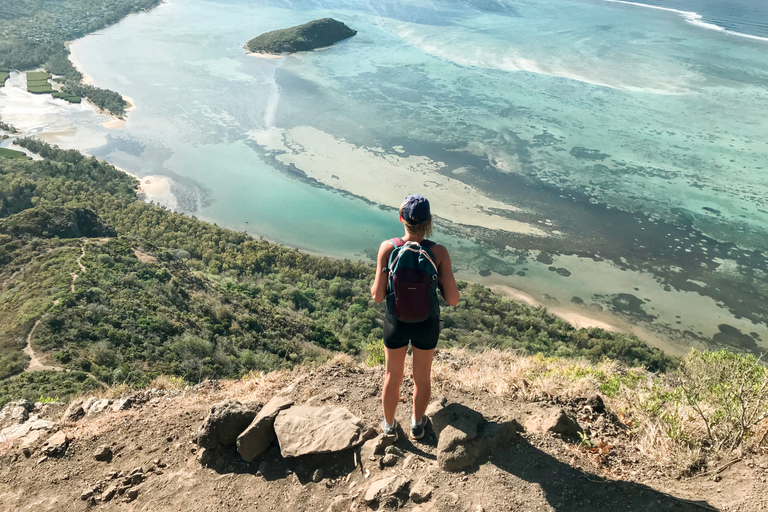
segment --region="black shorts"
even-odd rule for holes
[[[387,312],[384,319],[383,334],[384,345],[390,349],[398,349],[407,346],[410,342],[414,348],[425,350],[431,350],[435,348],[438,341],[440,330],[440,317],[429,318],[423,322],[413,323],[402,322]]]

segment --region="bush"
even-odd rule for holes
[[[750,354],[742,355],[725,350],[714,352],[700,352],[693,349],[682,363],[679,374],[680,382],[678,389],[686,403],[692,407],[704,422],[711,447],[720,450],[724,448],[734,450],[753,433],[753,428],[764,419],[768,417],[768,369],[760,363],[760,359]]]

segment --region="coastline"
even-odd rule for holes
[[[86,98],[82,100],[89,105],[99,114],[111,118],[102,123],[102,126],[109,129],[120,129],[124,127],[127,122],[126,115],[130,112],[136,110],[137,106],[135,100],[126,95],[121,95],[123,100],[129,105],[125,109],[125,114],[122,116],[117,116],[103,110],[98,107]],[[93,77],[86,73],[82,65],[75,59],[70,51],[68,57],[73,66],[82,74],[81,84],[93,86],[96,84]],[[67,42],[66,45],[69,50],[71,42]]]
[[[649,346],[657,348],[668,354],[682,357],[688,354],[690,347],[683,347],[666,340],[641,327],[629,323],[614,315],[606,314],[600,314],[574,306],[551,305],[537,299],[532,295],[524,291],[505,284],[490,284],[483,280],[473,279],[473,282],[487,286],[494,293],[525,304],[531,307],[545,307],[549,313],[573,325],[575,329],[588,328],[599,328],[608,331],[634,335]]]

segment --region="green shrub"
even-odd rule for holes
[[[682,399],[693,408],[705,424],[710,445],[716,449],[735,449],[753,433],[753,428],[764,419],[768,417],[768,369],[762,365],[759,359],[750,354],[742,355],[725,350],[714,352],[701,352],[694,350],[684,359],[679,372],[680,383],[677,389]]]

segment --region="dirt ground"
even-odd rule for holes
[[[396,446],[405,453],[393,467],[380,468],[378,461],[360,460],[359,449],[332,454],[283,459],[276,444],[265,456],[246,464],[234,449],[205,456],[206,466],[200,461],[202,452],[191,440],[213,404],[226,399],[266,401],[291,383],[297,403],[342,405],[378,430],[383,370],[337,360],[338,363],[236,381],[223,381],[193,388],[148,390],[142,395],[146,401],[121,412],[108,412],[59,425],[71,440],[63,457],[44,457],[40,450],[47,433],[25,454],[17,444],[0,444],[0,511],[80,511],[92,509],[135,511],[244,511],[305,510],[332,511],[401,508],[418,512],[575,511],[768,511],[768,456],[745,456],[715,475],[719,467],[690,478],[667,474],[632,448],[618,419],[610,414],[596,416],[584,408],[588,397],[529,402],[471,390],[457,391],[448,379],[436,379],[432,396],[463,404],[489,418],[517,418],[523,423],[526,416],[540,407],[556,405],[566,410],[605,444],[589,449],[574,440],[547,433],[525,433],[466,472],[443,472],[437,463],[437,438],[429,425],[422,441],[410,440],[410,432],[402,432]],[[386,505],[366,505],[362,499],[370,483],[391,473],[434,487],[431,500],[418,505],[411,500]],[[88,498],[102,495],[113,483],[130,477],[140,466],[142,477],[129,491],[106,502]],[[408,424],[412,383],[406,375],[397,416],[401,424]],[[66,406],[47,405],[37,412],[58,422]],[[96,461],[93,454],[104,444],[114,452],[110,461]],[[316,482],[312,477],[317,469],[322,469],[323,477]]]

